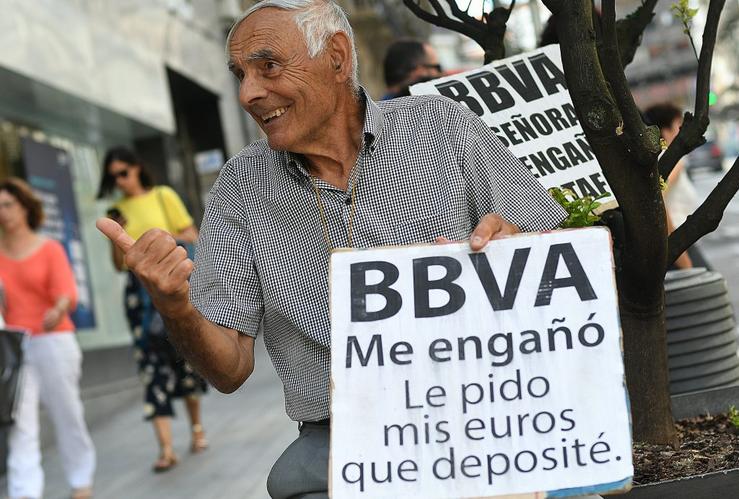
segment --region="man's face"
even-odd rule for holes
[[[255,120],[266,134],[270,147],[276,150],[286,150],[297,153],[303,152],[325,129],[326,122],[331,118],[336,106],[336,81],[327,50],[311,60],[303,38],[293,20],[293,13],[271,8],[265,8],[254,13],[241,23],[232,37],[229,47],[230,60],[229,68],[240,81],[239,96],[240,104]]]
[[[420,62],[413,71],[409,77],[408,82],[410,83],[415,82],[421,79],[430,79],[442,77],[443,73],[439,61],[438,56],[433,48],[429,44],[424,44],[425,54],[424,58]]]

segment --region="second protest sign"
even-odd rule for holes
[[[332,372],[330,492],[332,497],[490,497],[504,494],[601,492],[628,488],[633,474],[629,418],[609,232],[595,228],[511,237],[490,243],[482,252],[471,252],[467,243],[335,252],[331,262]]]

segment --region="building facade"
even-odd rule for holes
[[[197,221],[202,217],[202,200],[223,160],[257,136],[253,126],[236,104],[236,88],[225,67],[224,32],[241,6],[236,2],[154,0],[84,1],[63,0],[32,2],[2,0],[0,27],[0,121],[0,175],[19,175],[29,180],[43,198],[49,215],[44,231],[56,237],[70,239],[66,245],[77,274],[81,306],[87,314],[77,320],[79,341],[85,350],[125,346],[131,342],[122,304],[123,275],[113,271],[108,242],[95,230],[94,220],[104,214],[111,200],[95,200],[101,174],[101,156],[108,147],[122,144],[136,149],[159,182],[168,183],[180,193]]]

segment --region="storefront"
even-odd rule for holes
[[[4,90],[0,103],[0,176],[14,175],[25,178],[42,198],[46,213],[43,233],[63,242],[74,268],[79,292],[79,308],[74,318],[79,332],[79,339],[84,349],[128,345],[130,338],[122,307],[123,276],[115,272],[110,262],[108,242],[94,229],[95,219],[104,214],[108,201],[96,201],[96,195],[100,177],[100,158],[106,147],[115,144],[133,144],[138,138],[163,136],[159,131],[97,107],[90,103],[5,69],[0,69],[0,85]]]
[[[123,275],[113,271],[108,242],[96,231],[94,223],[113,202],[96,200],[101,173],[101,160],[106,149],[117,144],[134,149],[154,176],[155,183],[169,183],[180,195],[198,224],[201,218],[204,198],[223,161],[253,139],[236,100],[235,84],[226,69],[223,40],[228,14],[214,10],[211,2],[155,1],[141,9],[123,1],[101,8],[96,3],[62,1],[42,5],[11,0],[2,20],[0,62],[0,176],[15,175],[27,179],[43,199],[49,216],[43,232],[63,242],[75,270],[81,303],[75,318],[81,345],[85,351],[127,346],[131,341],[122,306]]]

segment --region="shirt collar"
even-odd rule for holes
[[[382,128],[383,118],[382,112],[378,105],[373,101],[364,88],[359,86],[359,99],[364,103],[363,144],[363,152],[371,154],[374,150]],[[309,172],[305,169],[301,155],[288,151],[282,151],[281,154],[285,162],[288,166],[288,171],[295,174],[307,176]]]
[[[383,113],[377,104],[367,95],[366,90],[362,87],[360,87],[360,97],[365,103],[365,114],[363,131],[365,142],[365,148],[369,148],[370,151],[374,150],[375,144],[381,133],[383,121]]]

